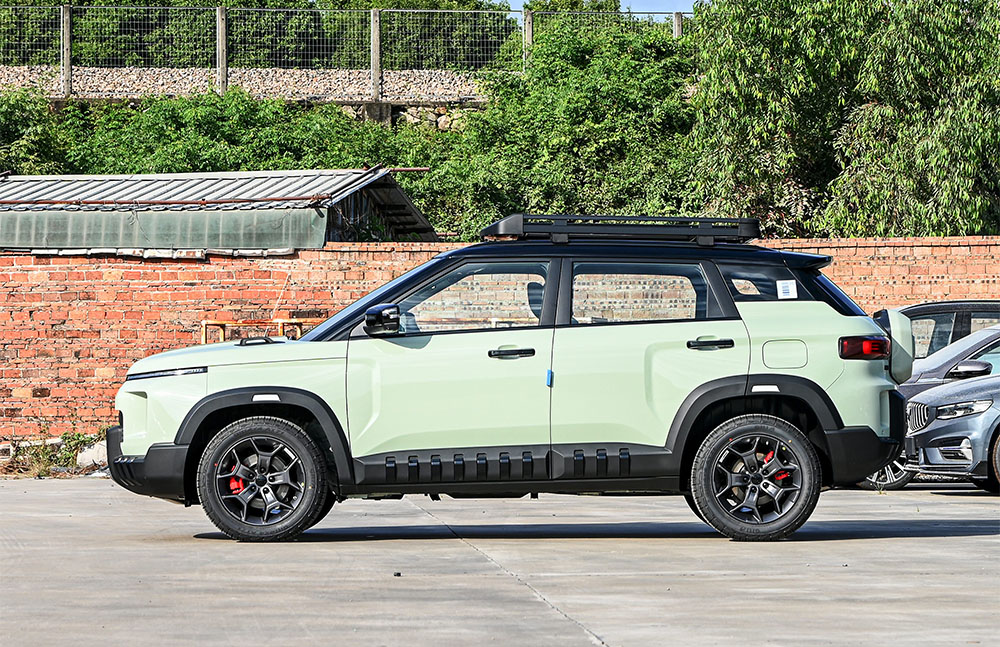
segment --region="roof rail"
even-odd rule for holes
[[[525,214],[513,214],[482,229],[481,237],[549,238],[553,243],[566,243],[571,238],[620,238],[638,240],[655,240],[693,242],[699,245],[713,245],[718,242],[744,243],[760,236],[759,220],[752,218],[710,218],[643,216],[540,215]]]

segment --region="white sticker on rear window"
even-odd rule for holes
[[[776,280],[777,294],[778,299],[797,299],[797,288],[796,281],[792,280],[781,280],[777,281]]]

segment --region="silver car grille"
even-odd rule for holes
[[[908,432],[915,432],[925,427],[929,421],[929,410],[926,404],[912,402],[907,404],[907,422]]]

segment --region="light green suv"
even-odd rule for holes
[[[807,520],[823,487],[856,483],[898,455],[905,425],[896,386],[910,375],[912,336],[905,316],[891,322],[891,337],[819,272],[829,257],[775,251],[743,244],[760,233],[752,220],[515,215],[484,229],[488,242],[444,253],[342,310],[299,340],[256,338],[170,351],[141,360],[132,367],[115,400],[121,424],[109,433],[109,459],[114,480],[134,492],[202,506],[221,531],[239,540],[291,539],[321,520],[336,502],[349,497],[384,499],[411,494],[520,497],[538,492],[681,494],[699,517],[729,538],[765,541],[788,536]]]

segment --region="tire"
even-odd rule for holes
[[[754,414],[740,416],[724,423],[707,435],[694,457],[690,481],[695,504],[706,522],[723,535],[737,541],[770,541],[785,538],[802,526],[815,509],[822,484],[822,472],[816,450],[802,432],[786,421],[773,416]]]
[[[315,526],[327,516],[332,509],[337,499],[336,495],[330,491],[327,495],[326,500],[323,506],[316,517],[309,526],[310,529]]]
[[[972,481],[976,486],[988,492],[995,494],[1000,494],[1000,434],[995,434],[991,441],[989,454],[988,475],[986,479],[979,479]]]
[[[856,484],[861,488],[874,491],[892,491],[901,489],[910,483],[916,476],[916,472],[903,470],[906,460],[905,455],[901,455],[888,465]]]
[[[319,446],[298,426],[286,420],[273,417],[250,417],[232,423],[219,432],[208,444],[199,462],[197,476],[198,494],[207,515],[217,528],[230,537],[242,541],[280,541],[294,538],[316,522],[332,496],[329,491],[324,460]]]
[[[684,498],[692,512],[702,521],[707,523],[702,513],[697,507],[696,503],[692,494],[690,493],[685,493]]]

